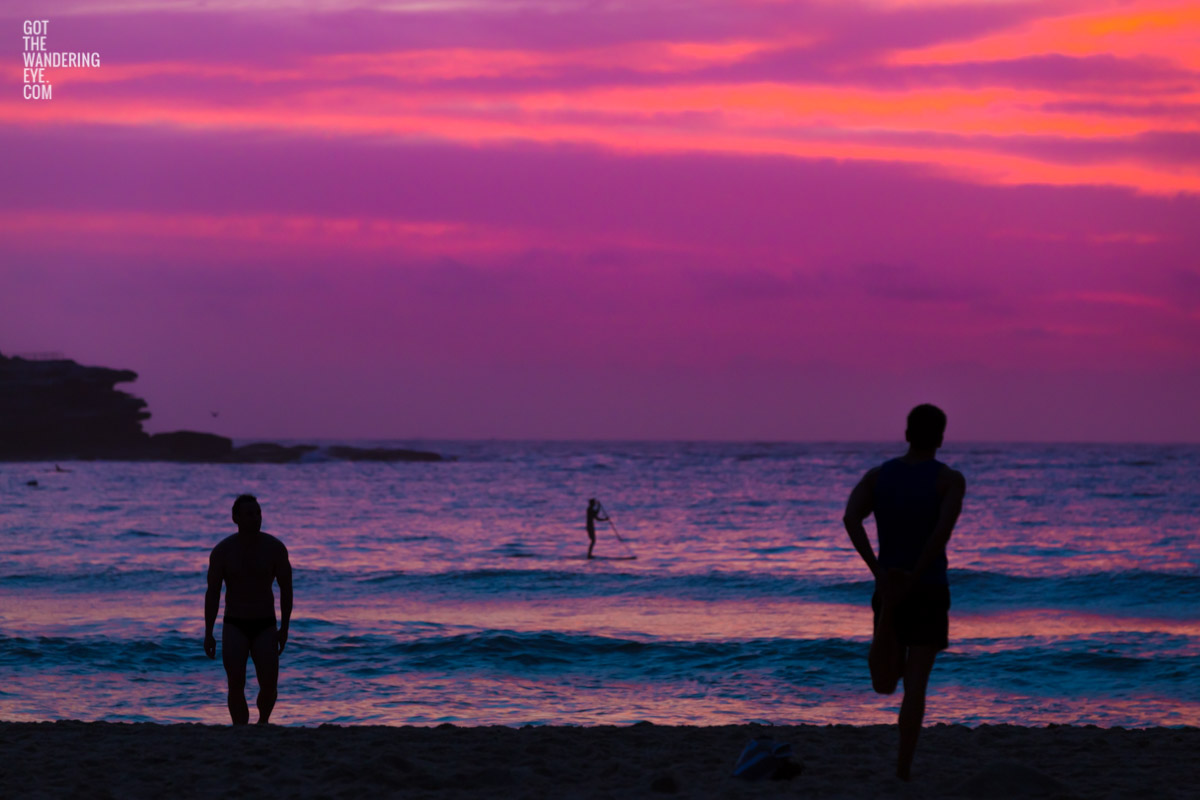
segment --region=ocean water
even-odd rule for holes
[[[577,724],[876,723],[893,721],[900,697],[873,695],[866,666],[872,582],[839,522],[847,495],[863,472],[903,449],[889,444],[407,442],[457,459],[433,464],[352,463],[320,458],[296,465],[201,465],[93,462],[0,464],[0,718],[226,722],[223,670],[202,653],[204,576],[210,548],[233,529],[228,510],[237,493],[259,495],[265,528],[288,544],[295,573],[295,611],[274,721],[283,724]],[[951,648],[939,657],[931,682],[927,722],[1200,726],[1200,446],[951,445],[940,456],[968,477],[966,505],[949,548],[952,587]],[[596,554],[638,558],[585,560],[584,509],[590,496],[601,498],[625,543],[602,527]]]

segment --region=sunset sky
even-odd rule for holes
[[[908,407],[929,400],[948,411],[948,440],[1200,441],[1200,2],[943,0],[614,2],[430,0],[379,2],[44,0],[3,5],[0,21],[0,353],[60,352],[81,362],[137,370],[140,379],[124,388],[150,401],[150,431],[192,428],[241,437],[428,437],[850,440],[899,438]],[[47,50],[100,53],[100,68],[48,69],[52,100],[22,99],[22,20],[48,18]]]

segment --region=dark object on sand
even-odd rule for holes
[[[761,736],[750,741],[743,750],[733,771],[734,777],[752,781],[768,778],[772,780],[788,780],[803,773],[803,764],[792,760],[792,749],[790,744]]]
[[[35,480],[30,480],[26,482],[26,485],[31,487],[35,487],[39,486],[38,480],[34,479]]]
[[[650,786],[651,791],[658,793],[671,794],[676,794],[679,790],[678,784],[672,775],[663,775],[653,780]]]

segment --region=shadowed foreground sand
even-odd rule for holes
[[[254,797],[529,797],[614,798],[637,797],[940,797],[1178,798],[1198,796],[1200,729],[1120,729],[933,726],[924,731],[911,785],[892,778],[895,729],[881,726],[715,727],[476,728],[346,727],[238,729],[200,725],[57,722],[53,723],[0,723],[0,797],[213,797],[233,792]],[[731,777],[732,767],[746,741],[759,734],[790,742],[806,770],[791,781],[747,783]]]

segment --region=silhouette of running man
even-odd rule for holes
[[[287,641],[293,602],[292,573],[287,550],[281,541],[261,530],[261,510],[255,496],[246,494],[238,497],[233,504],[232,517],[239,531],[214,546],[210,556],[205,601],[205,627],[204,650],[210,659],[215,658],[216,644],[213,632],[221,596],[221,586],[225,584],[225,615],[222,626],[222,658],[228,681],[228,705],[233,725],[247,724],[249,719],[245,690],[247,656],[253,659],[259,686],[257,701],[260,725],[267,724],[277,698],[279,658]],[[281,624],[276,631],[274,582],[279,583]]]
[[[595,526],[595,521],[608,521],[609,517],[604,514],[602,508],[595,498],[590,498],[586,514],[586,529],[590,541],[587,554],[588,559],[593,558],[593,549],[596,543]]]
[[[907,453],[867,472],[850,494],[843,521],[853,545],[875,577],[875,591],[872,600],[875,627],[868,661],[875,692],[891,695],[903,678],[904,693],[898,721],[899,741],[897,776],[907,782],[924,715],[927,684],[937,653],[948,646],[948,611],[950,607],[946,547],[960,512],[965,491],[965,477],[934,458],[943,441],[947,416],[936,406],[925,404],[915,407],[907,417]],[[880,551],[877,559],[864,527],[864,520],[874,512]]]

